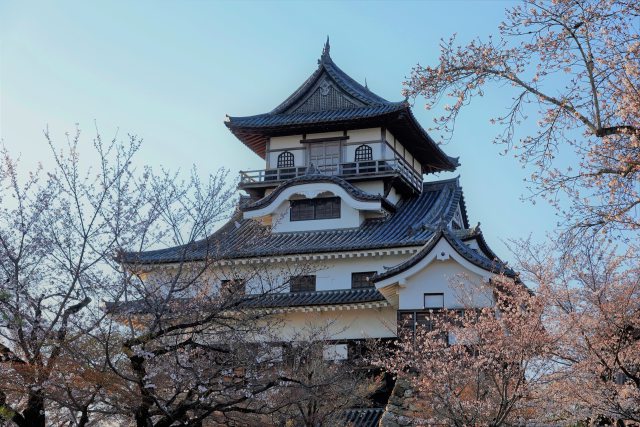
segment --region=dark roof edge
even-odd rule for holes
[[[420,251],[419,251],[406,261],[382,273],[373,276],[371,280],[374,282],[379,282],[401,273],[411,268],[417,264],[428,255],[442,238],[445,238],[454,250],[465,259],[471,263],[481,268],[496,274],[503,274],[509,277],[516,277],[516,273],[504,263],[498,259],[491,260],[477,253],[469,252],[474,250],[470,248],[447,228],[439,228]]]
[[[270,293],[240,296],[232,301],[233,305],[230,309],[275,309],[279,308],[340,305],[370,303],[386,301],[385,297],[375,288],[365,288],[361,289],[340,289],[306,292],[292,292]],[[142,314],[151,312],[155,305],[153,301],[143,300],[133,300],[135,301],[111,302],[105,301],[105,311],[110,314]],[[186,299],[176,299],[168,304],[178,305],[187,303],[192,300]],[[159,305],[167,306],[167,302],[159,301]]]

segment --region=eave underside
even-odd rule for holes
[[[454,171],[458,165],[458,159],[446,155],[421,127],[408,107],[398,109],[394,108],[389,112],[363,117],[340,118],[343,114],[353,116],[355,110],[338,110],[331,113],[336,119],[328,119],[314,120],[316,114],[300,115],[297,120],[282,119],[283,124],[267,124],[277,122],[270,116],[258,116],[243,118],[231,118],[226,124],[233,134],[254,152],[262,158],[266,158],[266,151],[267,143],[270,137],[290,135],[339,131],[377,127],[384,127],[388,129],[399,139],[421,164],[425,166],[426,172]]]

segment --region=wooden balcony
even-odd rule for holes
[[[407,162],[402,159],[394,159],[390,160],[377,160],[342,163],[338,165],[315,167],[319,172],[329,175],[336,175],[350,181],[388,177],[398,177],[413,189],[421,192],[422,186],[422,177],[409,166]],[[255,188],[272,186],[289,179],[305,175],[308,167],[291,167],[289,168],[281,168],[247,171],[240,171],[240,188]]]

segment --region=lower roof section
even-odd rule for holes
[[[321,291],[299,292],[270,293],[251,295],[247,295],[234,301],[231,309],[285,309],[308,307],[335,306],[344,306],[348,305],[365,306],[371,303],[387,303],[385,298],[376,288],[363,288],[361,289],[345,289]],[[111,314],[144,314],[156,312],[160,305],[167,306],[165,302],[157,302],[146,300],[118,302],[108,302],[105,306],[106,311]],[[193,300],[186,299],[172,301],[168,304],[177,311],[181,311],[182,307],[189,306],[192,310]],[[212,299],[211,304],[216,304]]]
[[[459,205],[463,210],[465,226],[468,226],[464,205],[462,190],[456,177],[455,179],[423,183],[423,191],[418,195],[406,198],[399,202],[394,213],[385,218],[366,219],[360,227],[352,229],[334,229],[298,232],[272,233],[270,229],[254,220],[244,219],[241,212],[237,212],[228,222],[208,238],[186,245],[151,251],[123,253],[119,260],[125,264],[136,265],[175,263],[213,259],[219,260],[277,256],[295,254],[310,254],[365,250],[424,245],[434,233],[437,224],[451,221]]]

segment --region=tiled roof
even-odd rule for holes
[[[387,210],[393,209],[393,205],[382,196],[375,194],[368,193],[362,190],[343,179],[337,176],[329,175],[325,175],[308,168],[307,174],[296,177],[285,181],[269,194],[261,199],[245,205],[240,208],[243,211],[248,211],[260,209],[270,204],[285,189],[292,186],[311,183],[333,183],[343,188],[349,194],[357,200],[366,201],[380,201]]]
[[[384,408],[363,408],[361,409],[352,409],[345,411],[343,419],[345,423],[344,425],[352,427],[377,427],[384,412]]]
[[[382,273],[374,275],[371,280],[377,282],[394,276],[409,269],[417,264],[431,252],[441,238],[445,238],[450,245],[463,257],[468,261],[477,266],[491,272],[498,274],[504,274],[509,277],[515,277],[516,273],[498,258],[490,259],[483,254],[473,249],[463,242],[455,233],[445,227],[439,226],[420,250],[410,258],[404,262]]]
[[[407,101],[390,102],[374,93],[350,77],[335,64],[329,54],[329,49],[325,47],[317,69],[306,81],[283,102],[269,113],[242,117],[227,117],[225,124],[240,140],[261,157],[265,158],[267,142],[270,136],[343,130],[350,128],[387,127],[426,168],[428,172],[447,170],[452,171],[459,165],[458,159],[446,155],[416,120]]]
[[[360,289],[347,289],[307,292],[297,292],[269,293],[257,295],[250,295],[234,300],[230,306],[231,309],[264,308],[283,308],[317,306],[332,305],[359,304],[386,301],[383,295],[374,288],[364,288]],[[159,301],[142,300],[113,303],[109,302],[105,303],[105,310],[111,314],[140,314],[151,313],[168,306],[183,312],[185,307],[194,308],[195,300],[191,299],[177,299],[169,302]],[[199,304],[208,304],[204,302]]]
[[[208,238],[186,245],[151,251],[124,253],[119,260],[125,263],[151,264],[201,260],[207,258],[232,259],[297,254],[349,251],[425,245],[433,233],[433,226],[441,221],[450,222],[462,198],[462,190],[458,183],[458,178],[453,179],[433,182],[423,184],[423,191],[418,195],[404,199],[397,204],[395,213],[385,218],[366,219],[359,228],[352,229],[273,233],[266,227],[253,220],[244,220],[240,211]]]
[[[243,306],[254,308],[271,308],[290,307],[313,306],[363,303],[372,302],[385,301],[384,297],[376,288],[363,288],[361,289],[347,289],[309,292],[292,292],[262,295],[252,299],[248,299]]]
[[[403,101],[402,102],[356,108],[336,109],[302,113],[280,114],[269,113],[242,117],[230,117],[227,126],[231,128],[264,128],[308,124],[322,123],[330,121],[349,121],[377,117],[391,113],[399,112],[409,108],[407,103]]]

